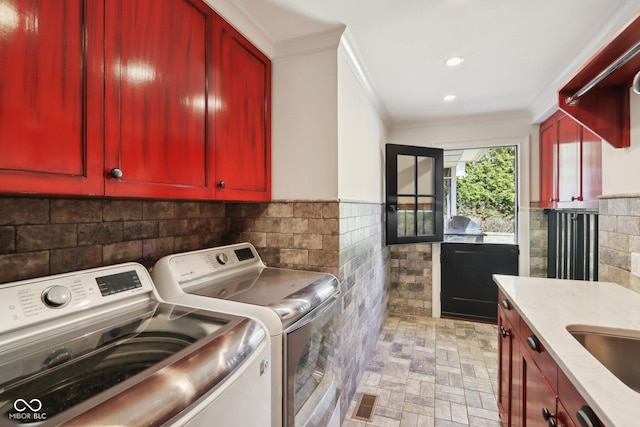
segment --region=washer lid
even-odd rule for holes
[[[25,421],[28,414],[30,421],[54,420],[72,425],[158,425],[167,421],[224,382],[258,347],[266,338],[266,332],[257,322],[240,317],[184,308],[164,303],[150,303],[122,311],[120,315],[92,319],[71,329],[57,331],[53,336],[47,333],[39,339],[0,353],[0,418]]]
[[[327,273],[323,273],[275,268],[264,268],[260,270],[226,278],[222,280],[211,280],[188,286],[182,286],[184,291],[191,294],[223,299],[256,305],[271,307],[278,314],[285,324],[292,322],[308,313],[339,292],[339,283],[336,277]]]

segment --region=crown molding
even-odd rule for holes
[[[277,43],[274,50],[274,55],[272,59],[276,59],[285,57],[318,52],[335,49],[339,46],[341,38],[346,28],[343,24],[339,26],[327,31],[310,35],[290,39]]]
[[[367,68],[348,28],[346,27],[342,36],[339,48],[339,52],[343,57],[349,68],[359,83],[381,119],[387,128],[392,127],[393,121],[385,105],[379,97],[373,80]]]

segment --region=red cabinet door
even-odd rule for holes
[[[551,415],[555,416],[556,410],[556,397],[555,393],[550,387],[542,373],[533,360],[526,349],[522,349],[520,353],[521,357],[521,371],[522,375],[521,379],[522,389],[522,427],[545,426],[548,424],[543,417],[543,409],[546,409]],[[520,345],[527,345],[523,343]]]
[[[581,125],[568,116],[563,116],[558,122],[558,162],[559,166],[558,173],[558,194],[559,202],[573,202],[581,200],[580,187],[580,168],[581,162],[580,158],[581,154],[580,146],[581,130]]]
[[[214,12],[200,0],[110,0],[106,2],[105,95],[106,121],[105,170],[121,169],[122,179],[106,178],[105,193],[110,196],[125,196],[166,198],[211,198],[209,180],[213,135],[212,113],[214,106],[209,93],[208,82],[212,80],[212,57],[208,45],[213,38]]]
[[[540,207],[552,207],[557,200],[558,149],[557,119],[560,116],[556,113],[541,125],[540,130]]]
[[[590,412],[597,419],[589,421],[596,427],[604,427],[604,425],[590,409],[589,405],[573,385],[564,372],[559,369],[558,388],[558,416],[560,421],[567,420],[560,426],[570,426],[574,425],[579,426],[583,425],[577,411]]]
[[[582,153],[581,158],[581,194],[584,202],[595,201],[602,193],[602,139],[590,131],[586,127],[582,127],[581,148]]]
[[[102,194],[102,107],[103,103],[102,78],[103,13],[100,1],[67,0],[63,2],[34,0],[15,0],[2,3],[0,32],[0,130],[0,191],[18,193],[69,194]]]
[[[218,17],[216,35],[216,95],[215,108],[216,112],[215,195],[218,200],[269,200],[271,196],[270,104],[271,92],[271,65],[269,59],[232,27],[222,19]]]
[[[516,331],[508,320],[503,310],[499,306],[498,313],[498,319],[499,333],[498,340],[499,357],[498,361],[499,379],[498,405],[501,418],[505,427],[518,426],[519,400],[518,391],[516,387],[518,382],[515,377],[520,373],[515,369],[518,356],[517,351],[514,354],[514,347],[517,347],[518,343]]]

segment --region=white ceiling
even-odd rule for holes
[[[535,118],[534,105],[552,106],[556,91],[570,76],[567,71],[575,72],[596,49],[618,30],[640,10],[640,0],[297,0],[232,0],[265,34],[275,44],[332,30],[345,25],[351,34],[378,98],[395,126],[469,115],[527,111]],[[444,66],[445,59],[459,54],[465,58],[464,64],[454,68]],[[458,95],[453,102],[445,103],[442,97],[447,94]],[[589,55],[576,61],[586,50]]]

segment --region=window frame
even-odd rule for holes
[[[386,220],[386,244],[391,245],[411,243],[443,242],[444,218],[443,213],[444,199],[443,182],[444,184],[443,150],[438,148],[412,146],[392,144],[386,144],[385,151],[386,157],[385,161],[386,177],[386,198],[385,202]],[[398,236],[398,197],[416,197],[414,218],[416,235],[406,236]],[[399,155],[415,156],[414,179],[414,194],[398,194],[398,172],[397,161]],[[434,209],[433,213],[434,229],[433,234],[418,235],[417,218],[418,205],[417,200],[421,197],[429,197],[434,199]],[[418,193],[418,169],[417,164],[419,158],[431,158],[434,162],[434,194]]]

